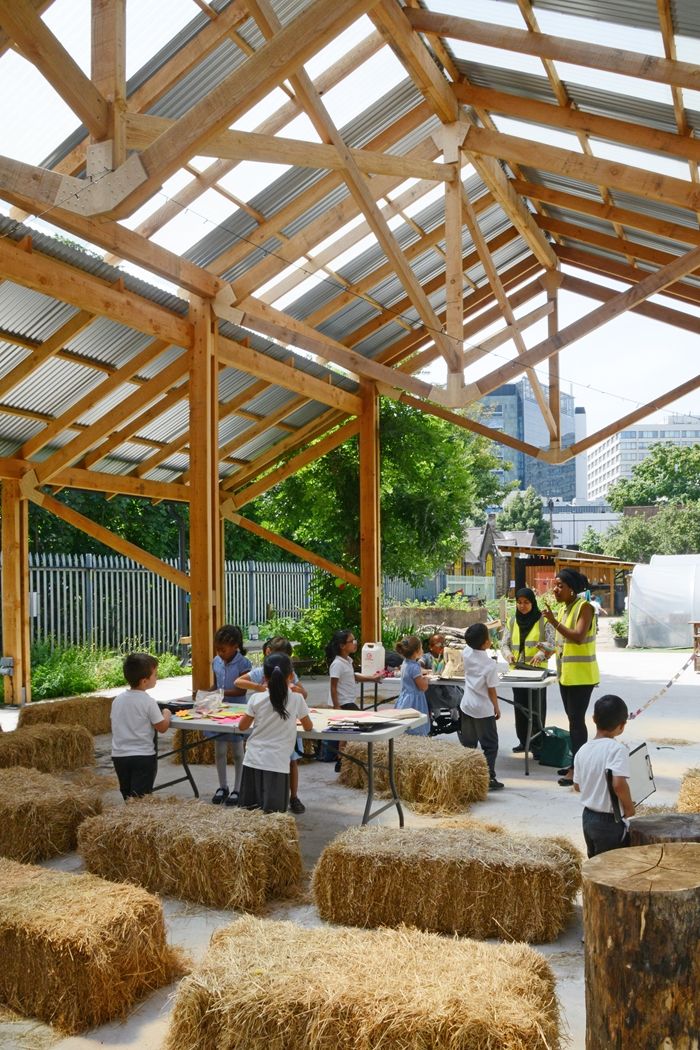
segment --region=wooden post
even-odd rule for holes
[[[190,376],[190,531],[191,621],[193,689],[203,689],[211,685],[210,663],[213,655],[213,637],[223,615],[221,571],[221,534],[218,504],[218,444],[216,338],[216,321],[209,302],[193,296],[189,307],[194,331]]]
[[[584,913],[587,1050],[640,1050],[645,1047],[672,1050],[696,1047],[700,1025],[700,949],[700,843],[682,842],[614,850],[591,859],[583,865],[583,907]]]
[[[126,160],[126,82],[125,74],[126,62],[126,0],[92,0],[92,62],[91,79],[109,104],[109,132],[108,139],[111,143],[108,168],[114,170]]]
[[[31,701],[28,536],[28,500],[20,498],[20,482],[6,479],[2,484],[2,616],[3,656],[13,659],[13,675],[3,677],[4,702],[10,704],[20,704]]]
[[[636,817],[630,821],[630,842],[632,846],[641,846],[666,842],[690,841],[695,842],[700,842],[700,813],[668,813]]]
[[[561,449],[560,376],[559,354],[555,353],[549,359],[548,392],[549,408],[555,424],[556,429],[550,438],[550,449]],[[557,271],[549,271],[539,279],[547,294],[547,300],[552,308],[548,316],[548,337],[552,338],[556,336],[559,328],[558,313],[558,291],[561,281],[561,273]]]
[[[381,641],[381,595],[380,508],[379,487],[380,475],[379,450],[379,401],[374,383],[362,382],[360,388],[360,395],[363,403],[359,434],[360,512],[360,567],[361,589],[361,629],[363,641]]]

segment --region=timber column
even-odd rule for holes
[[[3,676],[4,701],[8,704],[20,704],[31,701],[29,589],[28,539],[28,501],[20,497],[20,482],[6,479],[2,484],[2,630],[3,644],[2,655],[13,659],[13,676]]]
[[[381,589],[380,516],[379,400],[374,383],[362,381],[360,385],[360,395],[362,402],[359,436],[360,542],[361,618],[362,641],[381,641]]]
[[[217,323],[209,301],[192,296],[190,306],[190,317],[194,330],[190,372],[190,428],[189,432],[190,466],[190,559],[191,605],[190,612],[192,647],[193,689],[204,689],[211,685],[210,663],[213,656],[214,632],[224,621],[221,537],[222,533],[219,510],[218,441],[218,368],[216,356]]]

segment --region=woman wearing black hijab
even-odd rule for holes
[[[535,667],[544,664],[555,649],[554,629],[546,622],[538,606],[536,596],[532,589],[523,586],[516,593],[516,612],[507,622],[501,644],[501,652],[511,668],[524,664]],[[528,706],[528,689],[513,689],[516,734],[519,742],[513,749],[514,754],[525,752],[528,724],[526,711]],[[539,703],[539,712],[534,710],[534,722],[535,734],[542,731],[546,718],[546,692],[540,689],[537,695]]]
[[[585,575],[573,569],[566,568],[559,570],[553,589],[555,598],[562,603],[557,615],[547,606],[542,615],[554,627],[557,637],[557,669],[563,705],[569,721],[572,757],[588,739],[585,717],[593,689],[599,682],[599,671],[596,656],[596,628],[594,610],[583,594],[588,588],[588,581]],[[570,786],[573,782],[573,766],[563,772],[558,782],[562,786]]]

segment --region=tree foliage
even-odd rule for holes
[[[382,565],[385,573],[416,581],[438,570],[462,551],[466,525],[500,494],[494,469],[499,465],[487,441],[436,418],[389,399],[382,399],[380,424]],[[359,567],[359,455],[357,439],[352,439],[295,474],[256,501],[255,508],[260,522],[333,561],[356,571]]]
[[[509,499],[502,512],[496,517],[496,524],[499,529],[506,530],[529,530],[534,532],[534,543],[539,546],[548,546],[551,542],[551,532],[549,523],[545,520],[542,499],[531,485],[523,492],[518,492]]]
[[[681,554],[696,553],[700,551],[700,500],[685,506],[667,505],[650,517],[638,514],[626,516],[597,538],[599,551],[607,556],[635,562],[648,563],[653,554]],[[597,550],[587,543],[587,533],[581,541],[582,550]]]
[[[631,478],[618,481],[608,492],[607,500],[616,511],[628,506],[646,506],[670,502],[686,504],[700,500],[700,444],[689,446],[677,446],[659,443],[651,446],[647,457],[633,468]]]

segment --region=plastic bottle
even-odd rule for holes
[[[367,642],[362,646],[361,661],[361,671],[362,675],[373,675],[383,671],[385,667],[385,650],[381,642]]]

